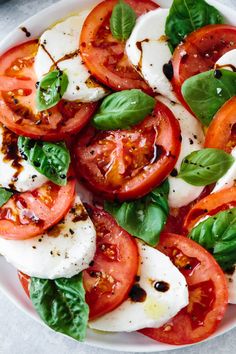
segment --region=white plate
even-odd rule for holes
[[[53,23],[71,13],[80,11],[101,2],[101,0],[63,0],[40,12],[26,21],[8,35],[0,44],[0,54],[4,52],[11,47],[27,40],[20,27],[26,27],[31,34],[31,38],[37,37],[49,26]],[[174,346],[158,343],[138,333],[129,333],[107,334],[99,333],[88,329],[86,343],[90,345],[106,349],[137,352],[157,352],[165,350],[173,350],[181,346]],[[5,293],[7,297],[14,302],[17,307],[24,311],[34,319],[39,322],[41,321],[32,306],[30,300],[27,299],[20,285],[15,269],[11,266],[0,255],[0,290]],[[211,338],[213,338],[228,331],[236,326],[236,306],[230,306],[223,321],[218,329]],[[236,25],[236,12],[229,8],[213,0],[207,1],[219,9],[229,23]],[[169,6],[172,0],[159,0],[155,1],[165,8]]]

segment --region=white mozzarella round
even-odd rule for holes
[[[178,101],[173,91],[172,85],[163,72],[163,66],[171,60],[172,55],[168,45],[165,33],[165,25],[166,19],[169,13],[169,9],[162,9],[158,8],[157,10],[151,11],[143,15],[138,19],[129,39],[128,40],[126,46],[126,52],[130,61],[137,69],[153,90],[155,92],[160,93],[165,96],[174,101]]]
[[[19,192],[23,192],[33,190],[39,187],[48,181],[46,177],[41,174],[32,166],[25,160],[21,158],[17,146],[17,136],[6,128],[0,124],[0,187],[13,189]],[[14,155],[14,158],[12,158],[12,153],[9,154],[9,151],[12,151]]]
[[[231,167],[228,170],[225,175],[220,178],[217,182],[212,192],[212,193],[217,192],[221,190],[226,189],[231,187],[235,184],[236,180],[236,148],[234,148],[231,153],[235,160]]]
[[[236,304],[236,271],[235,268],[232,274],[227,274],[225,273],[228,284],[229,299],[229,303],[232,304]]]
[[[46,279],[54,279],[62,277],[68,278],[72,277],[88,267],[94,256],[96,248],[96,232],[92,222],[86,212],[78,196],[77,196],[73,207],[62,221],[45,234],[26,240],[6,240],[0,237],[0,252],[6,259],[11,264],[24,273],[30,276]]]
[[[90,10],[86,10],[75,16],[70,17],[64,21],[60,22],[51,28],[44,32],[39,41],[39,46],[34,65],[36,75],[39,81],[46,74],[56,66],[59,69],[66,72],[69,80],[69,84],[63,98],[70,101],[91,102],[97,101],[104,97],[107,93],[107,90],[90,78],[90,74],[83,62],[78,50],[80,34],[82,29],[83,24]]]
[[[219,58],[215,65],[215,68],[225,69],[227,70],[236,71],[236,49],[234,49],[232,50],[227,52],[222,56]]]
[[[183,308],[188,305],[188,290],[185,278],[172,263],[169,258],[157,250],[142,243],[137,241],[139,249],[140,261],[140,280],[138,284],[146,294],[146,299],[142,302],[133,302],[130,297],[122,303],[118,308],[95,320],[89,322],[89,327],[97,330],[115,332],[123,331],[128,332],[150,327],[157,328],[163,325]],[[155,285],[163,281],[169,289],[163,292],[156,290]]]
[[[182,141],[181,144],[181,149],[179,157],[175,167],[176,171],[179,172],[182,160],[188,155],[194,151],[202,149],[204,145],[204,139],[205,139],[202,127],[199,121],[193,116],[181,105],[177,103],[170,102],[168,99],[158,96],[158,100],[165,104],[172,112],[174,114],[180,125]],[[169,197],[168,201],[171,208],[178,208],[184,206],[188,204],[197,198],[201,193],[205,187],[200,187],[191,185],[179,178],[170,176],[168,179],[169,180],[170,188]]]

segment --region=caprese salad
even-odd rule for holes
[[[36,311],[45,323],[53,329],[81,341],[85,339],[87,328],[108,332],[128,332],[137,331],[157,341],[180,345],[198,342],[210,336],[216,329],[225,314],[228,303],[236,303],[236,90],[236,27],[227,24],[219,11],[203,0],[188,1],[174,0],[170,9],[162,9],[152,0],[103,0],[94,7],[62,19],[45,30],[37,40],[30,38],[30,29],[23,28],[28,39],[0,56],[0,253],[19,271],[19,278]]]

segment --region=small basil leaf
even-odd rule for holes
[[[13,194],[13,193],[3,188],[0,188],[0,207],[1,207],[10,199]]]
[[[188,236],[201,245],[211,253],[220,265],[224,270],[230,269],[236,262],[236,208],[235,208],[220,212],[213,216],[200,223],[194,228]]]
[[[165,182],[165,184],[155,190],[145,197],[131,202],[117,203],[113,203],[105,202],[105,210],[111,214],[116,220],[118,224],[131,234],[141,239],[152,246],[156,246],[159,240],[159,236],[165,225],[169,211],[167,199],[168,182]]]
[[[69,279],[64,278],[53,280],[35,278],[31,278],[30,287],[30,297],[37,312],[43,321],[51,328],[56,331],[67,335],[77,340],[82,341],[85,339],[89,309],[85,301],[85,291],[83,285],[82,276],[81,274]]]
[[[170,48],[173,52],[174,48],[189,34],[194,31],[204,26],[211,24],[219,24],[223,23],[223,18],[217,9],[209,5],[206,1],[202,0],[174,0],[170,9],[169,14],[166,21],[165,31],[166,35],[169,39]]]
[[[56,184],[62,186],[67,184],[67,173],[69,168],[70,162],[70,154],[64,142],[56,143],[35,141],[25,137],[20,136],[18,139],[18,145],[19,151],[23,158],[27,159],[32,166],[38,171],[45,176],[50,180]]]
[[[183,83],[182,88],[182,93],[185,100],[191,109],[203,124],[207,126],[209,125],[217,111],[221,108],[222,105],[232,97],[236,95],[236,73],[229,70],[220,69],[222,70],[211,70],[194,76],[188,79]]]
[[[137,89],[133,89],[131,90],[126,90],[112,94],[105,98],[102,103],[99,110],[93,119],[93,124],[97,129],[106,130],[125,129],[137,124],[140,122],[148,115],[152,112],[155,106],[156,102],[154,98]]]
[[[123,41],[128,39],[135,25],[136,19],[136,15],[133,9],[126,3],[122,0],[120,0],[114,7],[112,13],[112,15],[110,19],[110,27],[113,37],[119,40]]]
[[[68,78],[66,73],[59,70],[55,70],[55,71],[50,72],[42,78],[37,88],[36,97],[36,104],[38,111],[42,111],[50,108],[56,105],[62,98],[68,86],[69,82]]]
[[[208,185],[215,182],[225,174],[235,161],[233,157],[222,150],[210,148],[208,148],[201,150],[192,152],[192,153],[183,159],[178,177],[183,179],[188,183],[197,186],[203,186]]]

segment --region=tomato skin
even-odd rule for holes
[[[83,103],[71,102],[63,100],[56,106],[48,110],[41,113],[37,112],[35,103],[36,87],[36,76],[34,70],[34,60],[38,47],[38,42],[34,40],[19,45],[9,50],[0,57],[0,121],[16,134],[26,136],[34,139],[51,141],[65,139],[69,136],[78,132],[88,123],[91,117],[95,112],[99,103]]]
[[[216,329],[224,315],[228,304],[228,292],[226,279],[224,273],[211,255],[202,247],[193,241],[183,236],[172,234],[162,234],[157,248],[162,252],[168,256],[179,269],[185,277],[189,288],[190,298],[190,302],[188,306],[183,309],[163,327],[156,329],[149,328],[139,331],[152,339],[162,342],[174,345],[192,344],[203,340],[210,336]]]
[[[91,218],[94,223],[97,233],[97,246],[94,260],[89,268],[83,272],[83,279],[86,292],[86,301],[90,308],[90,319],[94,319],[103,315],[119,306],[127,297],[135,281],[138,272],[139,258],[137,245],[135,239],[119,226],[111,216],[101,209],[93,208],[88,209]]]
[[[175,92],[180,101],[186,106],[187,106],[181,92],[181,87],[185,80],[199,73],[213,69],[216,62],[222,55],[231,50],[236,48],[236,27],[229,25],[208,25],[193,32],[186,38],[183,44],[181,44],[175,49],[172,60],[174,75],[172,80],[172,84]]]
[[[133,88],[141,89],[149,94],[153,95],[153,92],[130,63],[125,53],[125,43],[117,40],[111,34],[109,21],[114,7],[117,3],[117,0],[106,0],[97,5],[89,15],[85,22],[81,33],[80,42],[80,51],[84,61],[94,77],[95,77],[102,83],[116,91],[132,89]],[[127,0],[126,2],[132,7],[138,16],[157,8],[160,6],[149,0]]]
[[[208,128],[205,140],[205,148],[215,148],[224,150],[229,153],[230,153],[232,149],[236,146],[236,133],[235,129],[236,125],[236,97],[232,97],[231,99],[224,104],[216,114],[213,119],[209,127]]]
[[[74,200],[75,194],[75,186],[76,182],[74,177],[69,177],[67,185],[62,187],[57,186],[51,182],[48,182],[36,190],[13,195],[6,204],[3,205],[0,209],[0,233],[1,237],[11,240],[21,240],[28,239],[41,234],[49,228],[58,223],[68,212]]]
[[[183,227],[187,234],[189,233],[197,222],[208,215],[214,215],[219,212],[227,209],[232,206],[232,207],[236,207],[236,187],[233,187],[211,194],[204,198],[194,205],[187,215],[184,221]]]
[[[117,199],[121,201],[138,198],[144,196],[163,181],[173,169],[175,165],[179,155],[181,145],[180,138],[180,130],[178,122],[172,113],[164,104],[157,102],[156,106],[152,114],[146,118],[138,125],[128,130],[102,131],[96,131],[94,127],[89,127],[83,131],[75,146],[75,154],[74,162],[78,177],[90,189],[96,194],[110,200]]]
[[[29,289],[30,283],[30,277],[27,275],[19,271],[18,272],[18,277],[21,284],[27,296],[30,298],[30,293]]]

